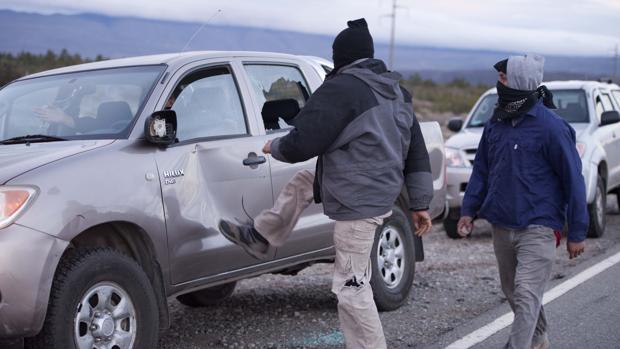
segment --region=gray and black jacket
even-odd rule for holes
[[[411,210],[427,210],[433,195],[432,178],[429,158],[419,124],[413,112],[411,95],[399,85],[400,74],[388,71],[382,61],[375,59],[365,59],[344,67],[327,79],[310,98],[306,105],[294,119],[295,127],[288,135],[274,140],[271,147],[272,156],[281,161],[292,163],[301,162],[318,156],[315,184],[315,200],[323,202],[325,214],[335,220],[355,220],[378,216],[389,212],[406,183]]]

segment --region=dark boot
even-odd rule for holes
[[[226,238],[233,243],[241,247],[249,254],[255,258],[261,260],[269,259],[272,255],[271,250],[271,246],[267,240],[257,231],[256,231],[252,225],[246,224],[236,224],[223,220],[221,220],[219,224],[219,229]]]

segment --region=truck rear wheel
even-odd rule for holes
[[[123,349],[156,348],[158,342],[159,320],[158,305],[154,291],[148,278],[136,261],[118,251],[108,248],[71,250],[60,262],[53,281],[47,313],[42,331],[35,337],[26,339],[25,347],[33,349],[54,348],[79,349],[98,349],[102,348]]]
[[[231,282],[226,284],[216,286],[186,294],[181,295],[177,297],[178,302],[190,307],[203,307],[217,304],[231,296],[235,289],[237,282]]]
[[[410,220],[400,208],[395,206],[392,215],[384,220],[383,225],[377,230],[371,254],[372,268],[371,284],[377,309],[381,311],[389,311],[397,309],[407,301],[413,283],[415,272],[415,252],[413,232],[411,228]]]

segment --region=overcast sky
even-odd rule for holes
[[[620,0],[398,0],[396,40],[399,44],[532,52],[550,54],[610,56],[614,54],[614,47],[620,43]],[[334,35],[344,28],[347,19],[366,17],[375,41],[388,41],[390,32],[390,19],[385,16],[391,12],[392,0],[147,0],[2,0],[0,8],[4,8],[43,13],[73,13],[88,12],[119,16],[128,16],[198,22],[203,22],[210,18],[210,24],[244,25]],[[222,12],[213,17],[219,8]]]

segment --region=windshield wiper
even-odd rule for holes
[[[36,135],[29,135],[10,138],[0,141],[0,144],[16,144],[27,143],[25,144],[33,143],[48,142],[59,141],[63,141],[68,140],[60,137],[38,134]]]

